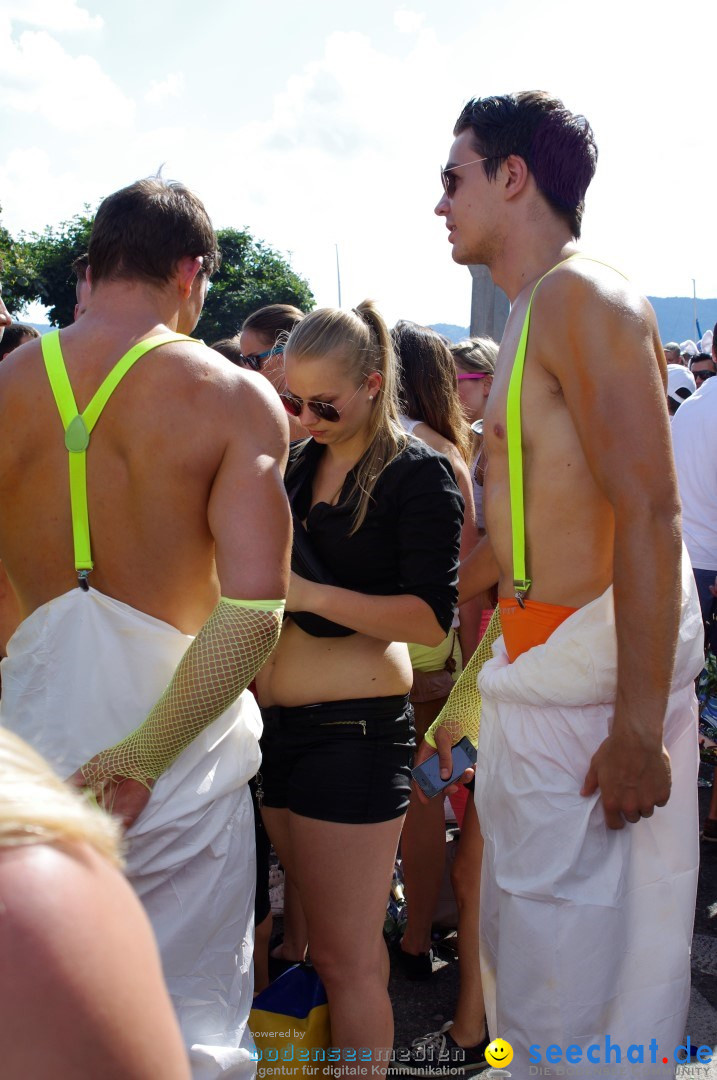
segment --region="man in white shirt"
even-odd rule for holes
[[[707,619],[713,598],[708,587],[714,585],[717,574],[717,379],[707,379],[695,393],[682,403],[672,422],[672,437],[682,508],[683,536],[692,564],[697,585],[703,617]]]

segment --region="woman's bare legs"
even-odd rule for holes
[[[269,943],[271,935],[273,920],[271,910],[261,923],[255,926],[254,945],[254,992],[255,996],[269,985],[268,959]]]
[[[479,960],[479,919],[481,864],[483,853],[483,841],[474,801],[472,797],[467,802],[458,848],[452,870],[452,880],[458,911],[459,993],[451,1035],[460,1046],[467,1047],[475,1046],[485,1038],[484,1017],[485,1010]]]
[[[401,855],[407,905],[407,922],[401,945],[403,951],[415,955],[428,952],[431,945],[431,926],[439,895],[444,871],[446,846],[445,831],[444,799],[439,795],[427,803],[421,802],[413,789],[401,839]],[[417,747],[447,699],[441,698],[436,700],[414,704]]]
[[[290,874],[284,865],[283,941],[272,952],[272,956],[286,961],[299,962],[305,959],[308,942],[308,930],[298,889]]]
[[[402,817],[376,824],[354,825],[322,821],[289,813],[290,871],[297,882],[308,924],[311,958],[326,988],[330,1011],[333,1045],[342,1048],[371,1048],[373,1076],[384,1075],[393,1044],[393,1014],[387,990],[389,963],[382,932]]]
[[[284,868],[284,909],[283,918],[284,932],[282,944],[272,951],[273,957],[292,962],[304,961],[308,942],[308,930],[298,889],[290,871],[291,853],[291,843],[289,835],[289,810],[262,807],[262,816],[268,833],[275,850]]]

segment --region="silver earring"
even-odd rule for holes
[[[369,395],[369,396],[368,400],[371,401],[373,400],[373,395]]]

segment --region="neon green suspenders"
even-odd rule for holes
[[[521,392],[529,332],[532,303],[536,290],[544,279],[558,267],[575,258],[583,258],[593,262],[601,262],[577,251],[547,271],[533,287],[527,309],[508,386],[506,409],[506,420],[513,558],[514,588],[515,598],[523,608],[525,596],[533,583],[527,575],[526,564],[523,456],[522,447]]]
[[[83,412],[79,413],[60,347],[59,331],[52,331],[41,338],[43,358],[55,401],[65,430],[65,443],[69,456],[69,475],[75,566],[80,587],[88,590],[87,576],[93,568],[91,553],[86,474],[86,455],[91,433],[107,401],[123,377],[143,355],[160,345],[176,341],[189,340],[184,334],[162,333],[139,342],[124,355],[106,377]]]

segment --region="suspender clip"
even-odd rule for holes
[[[532,582],[530,579],[514,579],[514,582],[515,598],[521,608],[524,609],[525,605],[524,599],[531,586]]]
[[[84,591],[89,591],[89,584],[87,579],[89,574],[92,571],[89,569],[81,569],[77,570],[78,584],[80,588]]]

